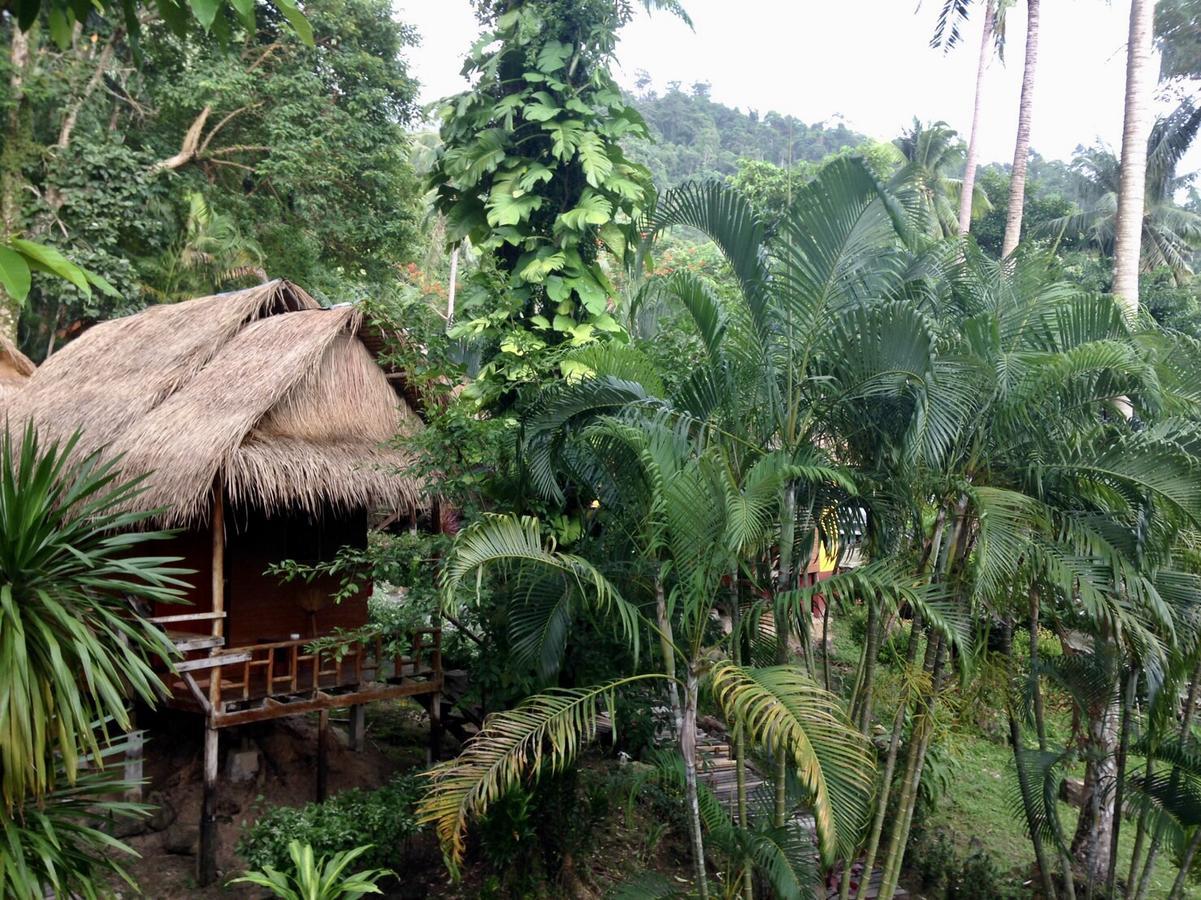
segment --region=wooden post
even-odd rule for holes
[[[324,802],[327,796],[328,754],[328,736],[329,714],[328,709],[322,709],[319,714],[318,727],[317,765],[316,786],[316,799],[318,803]]]
[[[210,720],[206,722],[204,745],[203,791],[200,829],[199,852],[197,862],[197,881],[202,888],[215,882],[217,878],[216,855],[216,793],[218,768],[219,733]]]
[[[355,751],[360,751],[364,748],[365,728],[365,704],[360,703],[351,707],[350,712],[349,739],[350,748]]]
[[[429,710],[430,726],[429,747],[427,753],[427,765],[438,761],[440,757],[441,735],[441,692],[430,695],[430,703]]]
[[[138,728],[134,714],[131,712],[131,729],[127,734],[123,776],[126,781],[135,783],[126,793],[125,799],[131,802],[141,802],[143,798],[143,781],[144,775],[143,752],[145,738],[144,731]]]
[[[209,708],[206,720],[204,748],[203,790],[201,812],[199,851],[197,863],[197,881],[202,888],[211,884],[217,879],[216,854],[216,818],[219,739],[214,719],[221,708],[221,690],[222,666],[209,668]],[[215,614],[224,613],[224,511],[222,478],[218,475],[212,491],[211,550],[212,575],[211,586],[211,611]],[[212,622],[212,637],[223,637],[225,619],[220,615],[214,615]],[[209,655],[215,655],[220,648],[212,647]]]

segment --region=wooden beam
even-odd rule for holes
[[[204,649],[220,648],[224,646],[224,637],[216,637],[208,635],[197,635],[186,637],[169,635],[176,649],[182,653],[186,653]]]
[[[432,679],[427,682],[411,681],[396,685],[380,684],[345,694],[335,694],[276,704],[250,709],[226,712],[214,710],[215,727],[222,728],[270,719],[328,709],[347,707],[371,701],[426,694],[440,693],[442,689],[441,679]]]
[[[204,744],[203,789],[200,828],[199,851],[197,859],[197,882],[202,888],[212,884],[217,880],[216,853],[216,825],[218,757],[219,749],[219,730],[210,722],[206,722]]]
[[[149,622],[154,622],[155,625],[170,625],[174,622],[206,622],[210,619],[225,619],[225,613],[180,613],[173,615],[156,615],[146,620]]]
[[[200,689],[199,686],[190,672],[186,672],[181,673],[185,684],[194,698],[199,704],[206,717],[210,712],[211,708],[207,698]]]
[[[209,669],[218,669],[223,666],[241,663],[251,660],[253,654],[247,650],[225,653],[221,653],[199,659],[187,660],[176,663],[175,668],[179,673]],[[212,684],[210,684],[210,703],[213,703],[212,690]]]
[[[205,621],[215,619],[224,619],[226,614],[224,611],[218,613],[206,612],[183,614],[177,614],[162,616],[152,617],[146,620],[154,624],[168,624],[182,622]]]

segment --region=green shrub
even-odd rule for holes
[[[248,872],[245,876],[232,880],[230,884],[251,884],[265,889],[281,900],[332,900],[360,898],[368,894],[383,894],[377,882],[396,873],[384,869],[362,870],[351,865],[372,849],[367,845],[328,857],[315,855],[312,847],[293,841],[287,846],[292,866],[283,872],[269,866],[263,871]]]
[[[405,842],[419,832],[414,808],[421,792],[420,779],[410,775],[395,778],[385,787],[373,791],[353,789],[340,793],[321,804],[311,803],[299,808],[274,807],[243,832],[236,850],[252,869],[274,868],[285,871],[290,864],[288,845],[294,841],[311,846],[317,855],[331,855],[369,844],[373,846],[358,862],[365,868],[398,868]]]

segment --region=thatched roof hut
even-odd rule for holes
[[[397,473],[409,461],[404,453],[384,446],[389,439],[422,427],[417,415],[396,392],[359,336],[360,316],[351,306],[323,308],[300,288],[283,281],[171,305],[155,306],[130,316],[100,323],[48,359],[5,404],[11,428],[32,418],[44,438],[61,440],[81,428],[81,450],[120,454],[126,475],[150,473],[140,506],[163,509],[162,525],[185,526],[203,522],[209,514],[212,487],[220,479],[230,503],[266,510],[298,509],[316,514],[324,510],[383,509],[403,512],[424,504],[423,486]]]

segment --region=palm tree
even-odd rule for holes
[[[652,503],[653,531],[663,543],[674,574],[670,587],[656,576],[657,616],[645,622],[598,570],[579,557],[563,554],[543,542],[537,520],[502,517],[487,519],[463,533],[448,564],[444,581],[447,603],[455,603],[456,590],[467,576],[491,565],[523,563],[571,573],[595,604],[615,612],[632,642],[643,625],[658,636],[663,652],[662,669],[626,675],[592,687],[550,691],[531,697],[514,710],[492,714],[458,759],[440,765],[431,774],[431,787],[419,811],[424,821],[434,823],[452,869],[461,860],[466,822],[527,777],[536,777],[544,765],[555,772],[572,763],[582,744],[595,736],[599,712],[612,708],[617,692],[632,685],[656,681],[670,688],[678,748],[683,762],[696,887],[701,898],[708,895],[701,807],[696,770],[696,720],[699,691],[704,686],[730,721],[771,752],[787,756],[797,770],[813,804],[821,855],[829,861],[852,844],[869,801],[872,765],[865,741],[848,725],[837,700],[795,667],[754,668],[714,656],[705,640],[718,561],[724,558],[722,536],[736,520],[746,527],[745,509],[707,488],[705,455],[676,458],[662,429],[643,432],[627,423],[609,422],[601,430],[644,447],[649,477],[664,479]],[[733,517],[715,530],[712,514],[724,507]]]
[[[964,148],[956,132],[943,121],[926,126],[915,119],[912,127],[893,142],[905,161],[889,183],[891,190],[908,205],[926,233],[936,238],[945,238],[956,234],[959,228],[955,206],[961,194],[967,199],[969,221],[972,214],[987,211],[991,206],[984,191],[974,186],[969,187],[957,175],[964,162]]]
[[[1179,284],[1192,273],[1192,256],[1201,244],[1201,214],[1175,204],[1174,195],[1189,183],[1189,177],[1176,175],[1178,164],[1201,130],[1201,110],[1186,102],[1170,115],[1155,122],[1146,141],[1145,187],[1143,196],[1141,234],[1139,239],[1141,272],[1149,272],[1159,268],[1169,268]],[[1116,255],[1119,198],[1122,188],[1122,166],[1112,152],[1102,146],[1078,154],[1073,163],[1078,179],[1080,212],[1054,220],[1046,225],[1047,232],[1084,234],[1103,253]],[[1114,293],[1118,294],[1115,268]]]
[[[1040,0],[1027,0],[1027,27],[1024,62],[1017,131],[1011,177],[1005,231],[1002,246],[1002,259],[1007,258],[1016,248],[1020,240],[1033,109],[1033,95],[1037,60],[1040,17]]]
[[[975,184],[978,161],[978,131],[983,112],[984,80],[989,59],[993,48],[1003,60],[1005,30],[1004,25],[1004,14],[1012,0],[985,0],[984,20],[980,44],[973,102],[973,111],[965,160],[957,223],[958,235],[964,236],[969,233],[972,218],[976,211],[974,207],[976,192]],[[959,22],[967,15],[968,7],[962,0],[945,0],[940,12],[931,45],[935,47],[942,46],[949,51],[959,40]]]
[[[1139,276],[1144,215],[1144,197],[1147,169],[1147,142],[1151,126],[1151,97],[1155,74],[1151,59],[1155,0],[1132,0],[1131,4],[1127,59],[1126,85],[1120,177],[1115,228],[1113,291],[1131,312],[1136,311],[1139,303]]]

